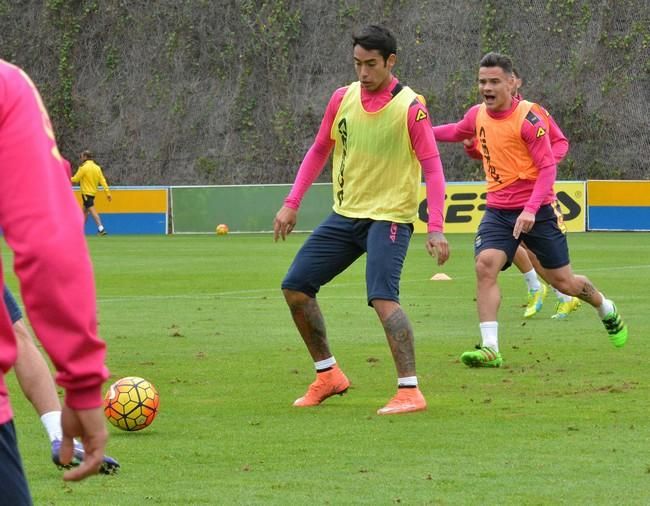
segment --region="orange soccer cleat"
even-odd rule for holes
[[[400,414],[425,410],[427,406],[426,401],[418,387],[414,388],[399,388],[397,394],[389,401],[387,405],[377,411],[378,415]]]
[[[329,397],[337,394],[342,395],[347,391],[350,384],[349,380],[337,365],[333,365],[332,369],[322,372],[318,372],[316,379],[312,384],[310,384],[305,395],[294,401],[293,405],[297,407],[305,407],[318,405]]]

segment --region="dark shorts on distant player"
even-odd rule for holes
[[[21,319],[23,316],[19,306],[16,300],[5,284],[3,293],[4,301],[5,305],[10,316],[12,324]]]
[[[90,208],[94,206],[94,202],[95,196],[93,195],[88,195],[82,194],[82,200],[84,208],[86,209]]]
[[[25,476],[20,455],[18,451],[16,436],[13,421],[10,421],[0,425],[0,501],[3,505],[22,506],[32,505],[32,501]]]
[[[366,219],[348,218],[332,212],[313,232],[307,239],[297,254],[282,283],[282,288],[302,292],[311,297],[315,297],[320,288],[342,272],[366,252],[366,283],[368,304],[377,299],[399,302],[399,286],[401,273],[413,230],[413,224],[396,223]]]
[[[512,237],[515,223],[522,210],[508,210],[498,209],[487,207],[474,241],[475,256],[485,249],[497,249],[505,252],[508,260],[502,270],[507,269],[511,264],[519,244],[522,240],[526,247],[536,255],[541,265],[547,269],[554,269],[566,266],[570,263],[566,234],[566,228],[562,220],[562,215],[558,206],[550,204],[539,207],[533,228],[527,233],[521,233],[519,240]]]

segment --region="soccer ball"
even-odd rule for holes
[[[216,234],[219,235],[226,235],[229,231],[229,229],[227,225],[225,224],[218,224],[216,228]]]
[[[158,413],[159,405],[159,396],[155,387],[145,379],[138,377],[124,377],[111,385],[104,398],[104,413],[109,422],[117,428],[127,431],[137,431],[143,429],[151,424]]]

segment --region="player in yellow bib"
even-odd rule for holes
[[[316,378],[305,394],[294,402],[295,407],[316,406],[332,395],[346,392],[351,383],[338,365],[330,349],[323,318],[316,297],[319,289],[365,254],[367,302],[376,312],[383,326],[397,370],[397,394],[377,414],[384,415],[426,410],[426,401],[419,388],[415,365],[413,328],[399,303],[399,283],[418,208],[418,194],[422,172],[425,179],[429,212],[427,249],[442,265],[449,256],[448,244],[442,232],[445,185],[443,172],[428,113],[414,91],[400,83],[391,73],[396,60],[396,40],[384,27],[370,25],[353,37],[353,55],[358,81],[335,91],[330,99],[316,139],[303,160],[290,193],[274,220],[274,237],[283,239],[295,228],[298,209],[303,196],[322,170],[333,150],[333,212],[313,232],[300,249],[282,283],[282,289],[295,323],[314,362]]]

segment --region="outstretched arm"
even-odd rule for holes
[[[436,140],[442,142],[458,142],[475,137],[475,133],[476,115],[477,115],[479,106],[477,105],[468,110],[461,120],[455,123],[451,123],[433,126],[433,130]]]

